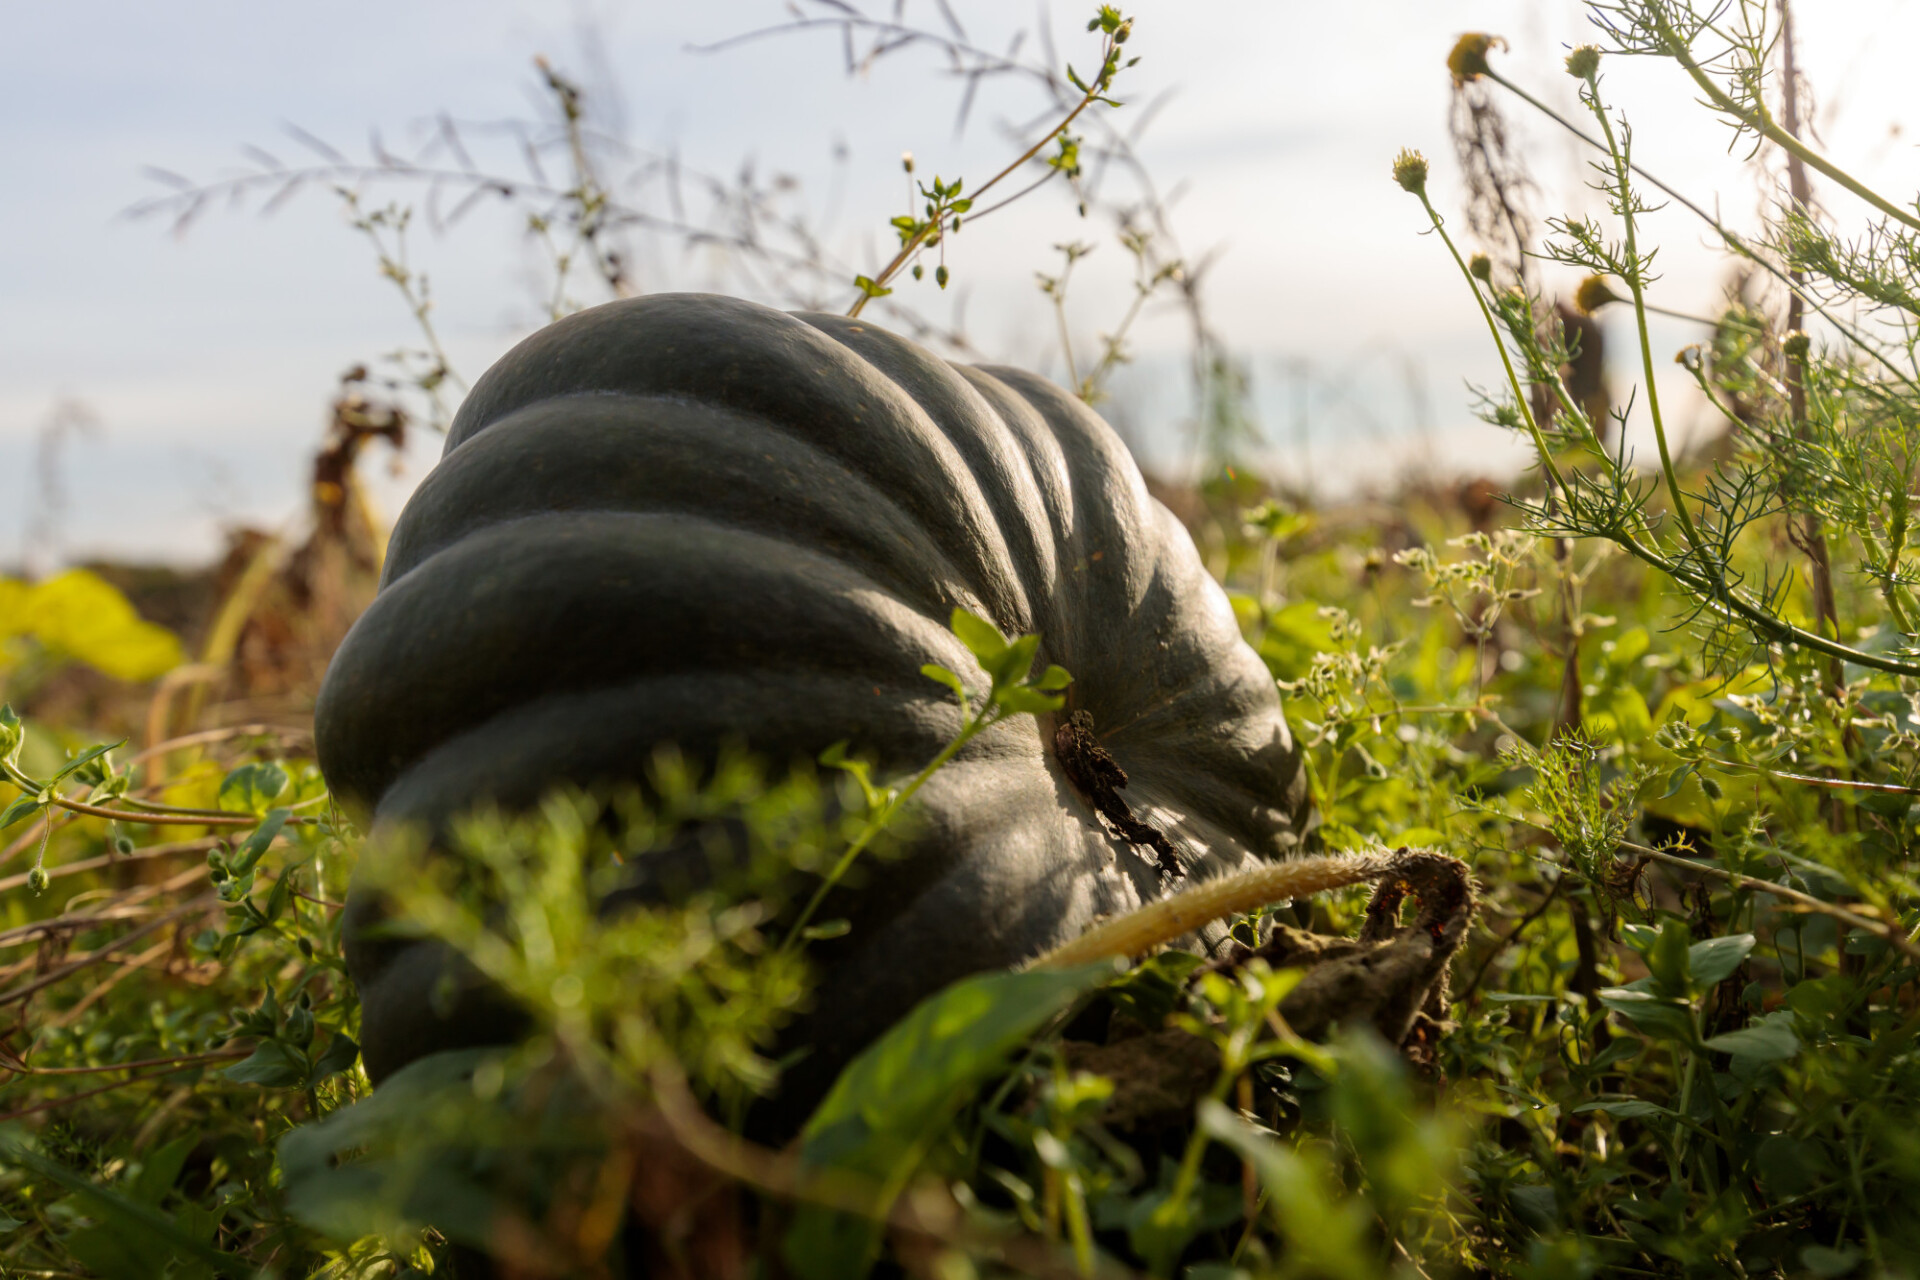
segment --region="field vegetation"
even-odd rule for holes
[[[509,176],[475,160],[451,125],[426,154],[355,161],[312,138],[310,167],[264,157],[258,172],[211,188],[184,179],[148,207],[188,225],[222,197],[337,193],[422,328],[420,348],[348,373],[316,457],[307,539],[240,538],[216,571],[168,580],[104,564],[0,588],[0,1276],[792,1276],[1285,1276],[1909,1276],[1920,1272],[1920,834],[1920,577],[1908,548],[1920,389],[1920,217],[1910,196],[1869,190],[1802,137],[1787,9],[1749,0],[1595,0],[1594,39],[1557,66],[1511,66],[1486,34],[1444,51],[1473,206],[1436,208],[1422,155],[1381,156],[1381,188],[1459,269],[1458,323],[1486,330],[1507,374],[1478,405],[1533,450],[1527,472],[1471,484],[1415,476],[1381,499],[1331,503],[1259,479],[1242,369],[1205,312],[1205,282],[1125,133],[1128,62],[1152,37],[1104,6],[1059,66],[978,51],[963,36],[823,5],[795,25],[838,24],[866,60],[933,45],[974,85],[1024,76],[1056,99],[996,174],[947,178],[908,158],[916,199],[890,223],[890,261],[841,263],[759,187],[712,185],[709,222],[650,213],[633,195],[647,161],[610,150],[578,85],[543,64],[552,110],[526,137],[547,168]],[[341,958],[341,905],[366,835],[332,800],[312,759],[310,705],[328,654],[372,592],[384,539],[360,497],[362,455],[443,425],[465,385],[434,337],[430,291],[405,251],[416,218],[499,200],[551,251],[553,315],[630,291],[631,237],[725,249],[755,297],[857,312],[964,356],[966,340],[927,309],[967,266],[965,227],[1004,200],[1063,194],[1124,251],[1136,299],[1068,369],[1074,392],[1097,404],[1143,308],[1175,306],[1190,318],[1196,481],[1159,483],[1230,594],[1245,635],[1282,687],[1310,772],[1322,852],[1435,849],[1467,864],[1480,896],[1438,1018],[1396,1046],[1358,1018],[1303,1021],[1289,1004],[1312,958],[1272,943],[1274,925],[1345,938],[1366,925],[1368,886],[1254,908],[1233,923],[1239,949],[1213,962],[1181,950],[980,975],[933,997],[852,1065],[791,1145],[766,1142],[754,1104],[779,1085],[774,1035],[817,991],[807,949],[839,926],[818,912],[826,887],[892,853],[917,787],[984,726],[1053,709],[1069,673],[1033,669],[1034,645],[960,612],[950,621],[992,686],[955,744],[912,777],[873,777],[854,744],[815,763],[657,758],[643,794],[553,797],[534,814],[473,816],[446,857],[405,861],[385,886],[414,928],[449,942],[527,1010],[532,1031],[517,1048],[430,1056],[372,1090],[358,1058],[358,1007]],[[1607,100],[1607,66],[1622,54],[1659,59],[1787,180],[1758,231],[1726,225],[1635,164],[1632,127]],[[1728,259],[1728,299],[1678,354],[1648,341],[1657,277],[1645,214],[1660,202],[1691,209]],[[1501,113],[1535,113],[1585,139],[1606,217],[1537,221]],[[616,868],[715,821],[739,832],[748,855],[684,901],[602,914]],[[1653,373],[1676,356],[1719,423],[1683,451]],[[1636,386],[1611,390],[1595,372],[1602,310],[1630,314]],[[1063,247],[1037,302],[1063,309],[1085,248]],[[1555,115],[1537,86],[1573,76],[1585,114]],[[1542,293],[1540,260],[1579,268],[1577,298]],[[1647,457],[1633,449],[1628,404],[1649,423]]]

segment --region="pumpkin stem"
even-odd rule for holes
[[[1111,958],[1132,959],[1178,939],[1215,920],[1291,899],[1371,881],[1389,881],[1370,914],[1367,937],[1391,932],[1391,921],[1381,917],[1396,911],[1407,890],[1423,901],[1422,924],[1431,929],[1446,929],[1473,908],[1472,880],[1459,860],[1428,850],[1402,849],[1304,858],[1265,864],[1245,872],[1212,879],[1103,923],[1029,963],[1028,968],[1059,969]]]

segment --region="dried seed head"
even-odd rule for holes
[[[1582,45],[1575,48],[1566,56],[1565,63],[1566,69],[1570,75],[1579,80],[1590,81],[1596,76],[1601,56],[1601,50],[1595,45]]]
[[[1394,161],[1392,172],[1395,182],[1407,193],[1423,195],[1428,175],[1428,162],[1422,153],[1411,149],[1402,149]]]
[[[1584,278],[1576,289],[1574,299],[1576,307],[1584,314],[1590,315],[1605,305],[1624,300],[1612,291],[1604,275],[1593,274]]]
[[[1507,49],[1507,43],[1503,38],[1479,32],[1470,32],[1461,36],[1447,58],[1447,65],[1456,89],[1492,71],[1486,57],[1493,48]]]

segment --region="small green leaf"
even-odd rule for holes
[[[996,693],[1002,688],[1022,683],[1029,674],[1036,656],[1040,637],[1030,633],[1020,637],[1009,644],[997,655],[990,660],[982,659],[982,665],[992,676]]]
[[[312,1068],[305,1058],[282,1041],[270,1039],[259,1041],[250,1057],[226,1069],[222,1074],[232,1082],[272,1088],[286,1088],[304,1085],[308,1081]]]
[[[918,1165],[929,1144],[968,1096],[1027,1038],[1079,996],[1114,977],[1113,966],[1103,963],[1061,971],[1038,970],[988,973],[961,980],[924,1001],[845,1068],[802,1132],[802,1166],[844,1169],[868,1179],[877,1188],[872,1218],[838,1214],[811,1205],[799,1208],[784,1246],[788,1263],[799,1280],[844,1280],[866,1274],[878,1245],[881,1220]]]
[[[1698,989],[1710,988],[1733,974],[1752,950],[1756,941],[1754,934],[1742,934],[1709,939],[1692,945],[1689,949],[1688,967],[1693,982]]]
[[[93,761],[124,745],[127,740],[123,739],[109,744],[96,744],[70,760],[57,771],[49,785],[55,786]]]
[[[827,940],[844,936],[850,932],[851,924],[849,920],[841,918],[810,925],[802,931],[801,937],[808,941],[816,941]]]
[[[290,817],[290,811],[284,808],[275,808],[266,814],[261,822],[242,844],[230,860],[229,867],[236,877],[243,876],[252,870],[283,829]]]
[[[1864,1255],[1858,1247],[1833,1248],[1811,1243],[1800,1250],[1800,1259],[1803,1265],[1816,1276],[1829,1280],[1848,1275],[1856,1270]]]
[[[969,700],[966,688],[960,676],[942,665],[930,663],[921,666],[921,673],[928,678],[937,682],[952,690],[964,711],[969,705]]]
[[[1670,995],[1682,995],[1689,990],[1690,941],[1691,935],[1686,922],[1670,917],[1663,921],[1660,933],[1644,953],[1649,969],[1662,991]]]
[[[1674,1112],[1650,1102],[1638,1099],[1618,1099],[1588,1102],[1572,1108],[1573,1113],[1601,1112],[1619,1118],[1645,1118],[1653,1116],[1675,1116]]]
[[[891,288],[879,285],[872,278],[865,275],[857,275],[854,282],[856,287],[860,289],[866,297],[875,298],[887,296],[893,292]]]
[[[1063,689],[1072,683],[1073,677],[1066,669],[1057,665],[1049,665],[1041,677],[1034,683],[1034,687],[1043,691],[1055,691]]]
[[[0,811],[0,831],[25,818],[40,811],[45,806],[36,793],[23,793],[10,803],[4,811]]]
[[[20,749],[25,739],[25,730],[21,721],[9,704],[0,704],[0,758],[10,765],[17,765]]]
[[[1038,714],[1057,709],[1063,705],[1064,699],[1059,695],[1043,693],[1032,687],[1016,685],[999,691],[995,694],[994,703],[1009,714]]]
[[[1705,1048],[1758,1063],[1788,1060],[1797,1054],[1802,1046],[1791,1025],[1792,1014],[1776,1015],[1743,1029],[1715,1036],[1703,1042]]]
[[[887,794],[872,782],[870,762],[847,755],[848,743],[844,739],[832,744],[823,751],[819,759],[822,764],[842,771],[852,777],[860,789],[866,806],[870,811],[879,809],[887,800]]]
[[[250,813],[263,813],[287,790],[289,779],[286,770],[271,762],[257,762],[240,766],[229,773],[222,782],[218,792],[218,801],[221,808]]]
[[[1655,1038],[1691,1042],[1696,1036],[1691,1007],[1683,1001],[1662,997],[1651,992],[1630,990],[1626,988],[1608,988],[1598,992],[1598,998],[1603,1006],[1627,1018],[1644,1033]]]
[[[316,1085],[331,1076],[351,1069],[360,1054],[360,1048],[354,1040],[342,1033],[337,1033],[330,1042],[325,1052],[315,1061],[312,1073],[306,1083],[310,1086]]]
[[[950,628],[984,668],[991,670],[990,664],[1009,648],[1009,642],[993,624],[962,607],[956,607],[951,614]]]
[[[195,1132],[148,1152],[143,1158],[140,1172],[127,1189],[135,1199],[157,1206],[176,1183],[190,1153],[201,1140],[201,1135]]]

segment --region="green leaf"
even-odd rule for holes
[[[224,777],[218,792],[218,802],[221,808],[250,813],[264,813],[287,789],[289,778],[284,769],[272,762],[259,762],[242,765]]]
[[[1301,1274],[1333,1276],[1362,1276],[1380,1274],[1372,1238],[1373,1214],[1364,1196],[1337,1194],[1324,1166],[1297,1149],[1253,1128],[1237,1112],[1209,1097],[1198,1104],[1199,1126],[1211,1137],[1232,1149],[1253,1167],[1268,1193],[1267,1210],[1278,1222],[1287,1244],[1287,1262]]]
[[[1010,644],[993,624],[961,607],[955,607],[950,618],[950,628],[985,669],[992,671],[991,663],[1005,652]]]
[[[1180,950],[1167,950],[1159,953],[1138,964],[1122,977],[1107,987],[1103,995],[1119,1010],[1124,1011],[1149,1029],[1159,1029],[1178,1006],[1190,976],[1205,960],[1200,955]]]
[[[1704,1048],[1757,1062],[1786,1061],[1796,1055],[1802,1046],[1791,1025],[1792,1014],[1776,1015],[1746,1028],[1715,1036],[1704,1042]]]
[[[1754,934],[1742,934],[1709,939],[1692,945],[1688,953],[1688,967],[1694,985],[1700,989],[1708,989],[1732,975],[1752,950],[1756,941]]]
[[[0,1210],[0,1235],[16,1230],[25,1224],[20,1220],[16,1219]]]
[[[375,1145],[382,1136],[396,1132],[406,1118],[417,1113],[425,1103],[470,1080],[476,1067],[489,1058],[499,1056],[499,1049],[467,1049],[430,1054],[411,1063],[394,1073],[366,1098],[328,1114],[322,1121],[294,1128],[279,1141],[278,1152],[280,1167],[290,1189],[333,1168],[340,1158],[354,1150]]]
[[[1800,1252],[1800,1259],[1803,1265],[1816,1276],[1829,1280],[1850,1274],[1856,1270],[1864,1255],[1858,1247],[1832,1248],[1816,1244],[1803,1246]]]
[[[1637,1099],[1596,1100],[1572,1108],[1573,1114],[1600,1112],[1619,1118],[1645,1118],[1653,1116],[1673,1116],[1677,1113],[1653,1103]]]
[[[982,665],[993,677],[996,693],[1002,688],[1022,683],[1030,671],[1036,656],[1040,637],[1031,633],[1014,640],[990,660],[982,660]]]
[[[992,972],[961,980],[924,1001],[846,1067],[803,1130],[801,1158],[804,1167],[841,1169],[870,1181],[874,1190],[871,1218],[853,1217],[810,1206],[799,1208],[785,1243],[786,1260],[799,1280],[841,1280],[866,1274],[880,1239],[878,1223],[954,1112],[1026,1039],[1081,995],[1115,976],[1113,966],[1103,963],[1061,971]]]
[[[865,275],[857,275],[854,282],[855,286],[860,289],[866,297],[875,298],[887,296],[894,291],[890,288],[879,285],[872,278]]]
[[[1049,665],[1041,677],[1034,683],[1034,687],[1043,691],[1055,691],[1064,689],[1073,682],[1073,676],[1064,668],[1057,665]]]
[[[1623,940],[1643,955],[1654,980],[1660,989],[1670,995],[1681,995],[1689,990],[1690,941],[1691,935],[1686,922],[1677,918],[1667,917],[1657,931],[1649,926],[1629,925],[1622,928]]]
[[[959,675],[939,664],[929,663],[921,666],[921,673],[928,678],[941,684],[952,690],[964,711],[969,705],[969,697],[964,683]]]
[[[997,692],[994,699],[995,704],[1010,714],[1037,714],[1057,709],[1063,705],[1064,699],[1059,695],[1044,693],[1030,687],[1017,685]]]
[[[183,655],[179,641],[170,631],[141,619],[133,606],[119,590],[89,570],[71,569],[33,585],[24,604],[24,619],[25,627],[48,649],[92,666],[117,680],[142,681],[161,675],[181,662]]]
[[[275,808],[266,814],[261,822],[241,845],[229,862],[229,868],[236,877],[243,876],[254,868],[290,818],[290,811],[284,808]]]
[[[819,762],[824,765],[844,772],[851,776],[859,787],[868,810],[875,811],[882,807],[888,799],[887,795],[872,782],[870,762],[848,756],[848,744],[845,739],[829,745],[820,755]]]
[[[311,1069],[304,1057],[280,1040],[266,1039],[258,1042],[251,1056],[224,1071],[223,1076],[232,1082],[274,1088],[302,1086],[307,1082]]]
[[[478,1102],[469,1083],[477,1066],[500,1053],[496,1048],[431,1053],[396,1072],[367,1098],[329,1114],[323,1121],[294,1129],[279,1141],[278,1154],[288,1211],[298,1222],[344,1241],[371,1234],[398,1234],[429,1222],[454,1239],[483,1248],[497,1215],[491,1198],[454,1154],[432,1148],[439,1135],[475,1133]]]
[[[157,1206],[176,1183],[188,1157],[201,1138],[199,1133],[193,1132],[150,1152],[145,1156],[139,1173],[128,1188],[129,1193],[138,1200]]]
[[[4,811],[0,811],[0,831],[46,807],[37,793],[23,793],[15,798]]]
[[[284,913],[291,898],[293,878],[289,872],[284,871],[273,882],[263,914],[265,923],[270,924],[277,922]]]
[[[1554,1232],[1560,1227],[1561,1217],[1556,1191],[1549,1185],[1516,1185],[1508,1189],[1508,1201],[1518,1218],[1535,1231],[1545,1234]]]
[[[333,1037],[326,1050],[315,1062],[312,1073],[306,1082],[311,1087],[335,1074],[350,1070],[359,1056],[360,1048],[355,1041],[343,1033],[338,1033]]]
[[[127,740],[123,739],[109,744],[97,744],[87,749],[63,765],[54,775],[49,785],[56,785],[93,761],[124,745]]]
[[[1684,1001],[1663,997],[1651,992],[1635,991],[1625,988],[1608,988],[1600,991],[1597,996],[1603,1006],[1629,1019],[1639,1030],[1655,1038],[1692,1042],[1696,1035],[1691,1007]]]
[[[161,1273],[169,1256],[180,1255],[225,1276],[251,1277],[255,1267],[241,1259],[219,1252],[198,1240],[171,1217],[152,1206],[136,1201],[28,1148],[16,1135],[0,1135],[0,1166],[14,1165],[61,1187],[88,1203],[90,1214],[99,1220],[101,1236],[147,1252],[140,1260],[145,1270],[131,1273],[143,1278]]]
[[[1800,1195],[1812,1189],[1832,1174],[1832,1162],[1824,1146],[1818,1142],[1797,1138],[1785,1133],[1769,1135],[1755,1150],[1753,1160],[1763,1185],[1770,1194],[1783,1197]]]

